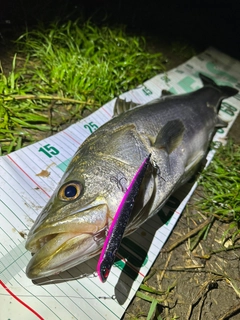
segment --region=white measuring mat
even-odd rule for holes
[[[93,275],[76,280],[72,280],[76,276],[93,273],[96,269],[98,256],[53,278],[60,280],[68,278],[72,281],[66,281],[41,285],[35,285],[26,277],[25,269],[32,255],[25,248],[25,237],[36,218],[52,194],[65,170],[71,158],[84,140],[95,130],[103,124],[111,119],[115,100],[113,100],[86,118],[55,135],[6,156],[0,157],[0,299],[1,303],[0,312],[0,319],[82,319],[107,319],[112,320],[121,318],[146,274],[149,270],[171,232],[192,192],[196,186],[188,184],[170,198],[160,214],[166,216],[166,223],[160,227],[160,219],[158,215],[149,220],[145,224],[129,237],[123,239],[119,254],[122,259],[116,262],[113,267],[106,283],[101,283],[99,279]],[[210,47],[210,49],[165,74],[160,74],[149,80],[137,88],[121,95],[121,97],[139,103],[144,103],[159,97],[163,89],[169,90],[175,93],[183,93],[198,89],[202,86],[201,81],[198,76],[199,71],[211,77],[219,84],[233,86],[240,90],[240,62]],[[223,101],[220,114],[223,119],[230,122],[228,129],[219,129],[213,140],[221,141],[226,136],[229,129],[239,113],[240,107],[240,94]],[[207,159],[211,160],[214,152],[210,152]],[[167,220],[172,215],[171,219]]]

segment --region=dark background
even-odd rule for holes
[[[240,28],[239,9],[237,2],[220,0],[213,3],[210,1],[202,1],[198,4],[193,4],[193,1],[180,2],[160,1],[146,0],[144,1],[116,0],[43,0],[39,1],[35,0],[1,0],[0,11],[0,29],[1,37],[11,37],[11,33],[24,31],[26,27],[30,28],[35,25],[38,21],[49,22],[57,18],[65,19],[68,18],[75,19],[82,15],[86,18],[91,17],[93,21],[102,24],[122,24],[127,25],[127,30],[139,34],[151,35],[159,37],[159,41],[168,41],[181,40],[195,46],[198,50],[203,50],[211,45],[240,60]]]

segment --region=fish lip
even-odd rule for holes
[[[34,255],[27,265],[26,272],[27,276],[31,279],[37,279],[56,274],[66,270],[80,263],[81,263],[100,252],[105,236],[105,230],[108,224],[108,207],[105,203],[97,206],[97,209],[92,216],[95,220],[91,223],[86,222],[78,225],[76,223],[69,223],[69,221],[63,219],[58,221],[55,226],[47,225],[42,227],[41,223],[39,227],[33,226],[29,233],[29,235],[25,245],[26,249],[35,254]],[[104,229],[104,233],[99,238],[99,234]]]
[[[98,242],[94,241],[94,238],[89,234],[84,234],[86,235],[81,235],[88,244],[87,252],[84,252],[83,258],[79,257],[79,252],[76,251],[74,255],[71,256],[71,259],[68,258],[62,259],[61,252],[60,253],[60,258],[55,259],[49,259],[46,256],[45,259],[42,259],[41,254],[42,254],[41,250],[45,250],[44,246],[35,254],[34,254],[32,258],[29,262],[26,269],[26,273],[27,277],[33,280],[42,279],[40,278],[56,275],[75,266],[96,255],[100,253],[102,245],[104,240]],[[67,246],[68,240],[64,242],[63,246]],[[70,237],[69,240],[70,241],[74,240],[75,237]],[[59,251],[55,255],[59,255]],[[76,235],[77,238],[80,235]],[[64,249],[62,253],[64,255]]]
[[[45,223],[45,224],[37,222],[37,225],[34,224],[30,230],[25,244],[25,248],[32,253],[36,253],[43,245],[56,236],[60,234],[72,233],[81,234],[91,234],[93,235],[97,233],[107,225],[108,207],[106,203],[102,203],[95,206],[85,208],[85,213],[86,212],[91,210],[91,212],[95,213],[96,219],[96,223],[87,222],[83,222],[75,221],[71,223],[69,222],[68,217],[58,220],[54,223],[50,222],[49,224]],[[80,210],[77,214],[84,211],[84,210]],[[91,215],[94,216],[94,214]]]
[[[46,228],[47,229],[40,230],[28,237],[26,242],[25,244],[25,248],[29,251],[34,254],[38,252],[44,245],[54,238],[60,235],[69,234],[72,225],[70,223],[68,226],[69,231],[60,231],[58,226]],[[98,229],[96,226],[92,231],[86,232],[84,233],[80,230],[73,233],[77,235],[84,234],[92,234],[92,235],[96,233]],[[38,250],[32,249],[37,247],[38,247]]]

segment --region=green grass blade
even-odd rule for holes
[[[151,305],[147,316],[147,320],[151,320],[155,314],[156,310],[156,305],[157,307],[158,301],[155,299],[153,299]]]

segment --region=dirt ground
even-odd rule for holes
[[[154,274],[144,283],[160,291],[166,291],[169,287],[174,285],[174,287],[168,295],[158,296],[154,297],[164,301],[158,307],[157,313],[154,319],[162,319],[207,320],[240,319],[240,295],[239,262],[240,250],[232,251],[222,251],[218,253],[209,255],[211,252],[223,249],[222,242],[222,235],[226,229],[226,225],[216,220],[213,224],[206,240],[202,240],[200,244],[195,250],[191,252],[189,246],[189,241],[187,240],[172,251],[168,251],[171,245],[182,236],[197,227],[203,220],[203,218],[200,222],[190,204],[187,209],[184,211],[175,228],[152,267],[150,274]],[[150,303],[139,298],[135,297],[126,312],[123,318],[124,320],[137,319],[146,319],[150,305]],[[225,249],[232,245],[231,241],[225,243]],[[162,318],[156,318],[159,313]],[[235,245],[239,244],[239,239]]]
[[[218,320],[228,319],[235,320],[240,319],[240,289],[239,264],[240,250],[230,251],[226,249],[232,244],[229,240],[224,244],[226,251],[222,251],[211,255],[212,252],[223,248],[222,241],[222,236],[227,227],[224,223],[214,221],[206,240],[202,240],[194,251],[190,251],[189,246],[189,239],[171,251],[168,251],[170,247],[177,239],[198,226],[203,220],[193,209],[194,195],[187,210],[185,210],[167,242],[152,267],[149,278],[145,283],[160,291],[165,291],[169,287],[174,285],[173,289],[166,296],[155,296],[163,302],[158,304],[156,314],[154,319],[164,319],[168,320],[173,319],[196,320]],[[150,47],[154,50],[158,50],[164,53],[168,61],[167,68],[170,69],[178,65],[188,59],[190,53],[186,50],[180,55],[174,53],[173,48],[170,43],[156,43],[155,39],[150,39]],[[146,319],[150,305],[150,303],[139,298],[135,297],[124,315],[123,320],[138,319]],[[8,51],[0,50],[0,58],[4,71],[11,67],[11,55]],[[232,129],[230,135],[234,138],[236,143],[240,144],[240,116]],[[235,245],[240,244],[240,240],[236,240]]]

